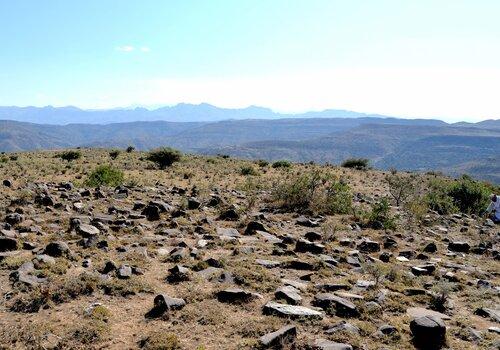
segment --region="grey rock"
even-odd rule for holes
[[[270,301],[264,305],[263,310],[264,315],[274,315],[284,317],[296,318],[315,319],[322,319],[324,314],[319,311],[315,310],[306,307],[300,306],[296,306],[274,302]]]
[[[275,298],[279,300],[285,300],[288,304],[293,305],[300,305],[302,302],[302,298],[299,293],[299,292],[295,287],[291,286],[286,286],[278,288],[275,292]]]
[[[414,342],[417,347],[425,349],[440,349],[445,343],[446,331],[446,327],[443,321],[439,318],[434,317],[430,316],[422,316],[424,317],[419,317],[411,321],[410,326],[411,333],[412,333]]]
[[[296,327],[292,325],[287,326],[283,327],[278,330],[274,332],[269,333],[259,338],[260,343],[263,348],[275,348],[282,349],[283,347],[293,343],[295,341],[297,333]]]

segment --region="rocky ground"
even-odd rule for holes
[[[428,211],[420,223],[405,219],[401,208],[391,207],[394,214],[401,213],[397,229],[390,231],[359,227],[352,215],[319,216],[314,214],[285,212],[269,200],[269,193],[281,180],[314,169],[322,169],[346,180],[352,188],[355,207],[369,207],[388,191],[383,172],[294,164],[291,168],[277,169],[242,160],[187,156],[167,170],[156,170],[139,152],[123,153],[113,161],[105,150],[85,150],[81,159],[69,163],[54,157],[54,152],[22,153],[0,165],[0,216],[0,348],[209,349],[281,348],[286,349],[410,349],[419,348],[478,349],[498,349],[500,345],[500,280],[499,227],[483,219],[462,214],[443,216]],[[98,164],[111,163],[125,171],[125,184],[116,188],[83,188],[84,177]],[[241,175],[241,167],[255,167],[257,175]],[[422,183],[431,175],[420,175]]]

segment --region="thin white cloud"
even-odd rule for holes
[[[116,47],[116,50],[122,52],[131,52],[135,50],[134,46],[128,45],[123,45],[125,46],[120,46]]]
[[[141,47],[140,50],[141,52],[145,52],[146,53],[151,51],[152,50],[148,47],[144,46],[145,47]]]

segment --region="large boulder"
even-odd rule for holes
[[[446,327],[443,321],[439,318],[431,316],[425,316],[419,317],[411,321],[410,325],[410,329],[413,336],[413,340],[416,347],[422,349],[440,349],[445,344],[446,338]]]

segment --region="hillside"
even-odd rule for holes
[[[107,150],[85,149],[80,159],[69,162],[58,158],[56,151],[25,152],[0,164],[0,347],[7,349],[166,349],[186,350],[283,349],[312,350],[419,349],[493,349],[498,343],[499,309],[499,226],[473,214],[460,213],[440,214],[427,207],[430,184],[440,180],[442,186],[450,180],[437,175],[396,173],[401,183],[415,186],[398,206],[390,194],[393,189],[386,180],[387,172],[305,164],[277,167],[263,162],[187,155],[163,171],[156,168],[142,152],[121,153],[113,160]],[[102,164],[111,164],[115,170],[123,171],[124,178],[111,186],[101,183],[87,184],[93,171]],[[381,198],[388,198],[391,205],[380,210]]]
[[[491,120],[485,128],[483,123],[468,125],[451,125],[435,120],[413,120],[371,117],[367,118],[292,118],[271,120],[259,119],[229,120],[214,122],[138,122],[97,125],[93,124],[48,125],[8,121],[0,121],[0,151],[23,151],[37,149],[52,149],[74,147],[117,147],[124,148],[131,145],[141,150],[167,145],[189,152],[205,154],[226,154],[245,158],[274,160],[285,159],[302,162],[308,161],[338,163],[350,157],[360,157],[369,158],[374,166],[386,169],[393,167],[400,169],[427,171],[431,169],[459,176],[462,172],[472,174],[476,177],[500,183],[497,158],[500,148],[500,129],[490,127],[496,122]]]

